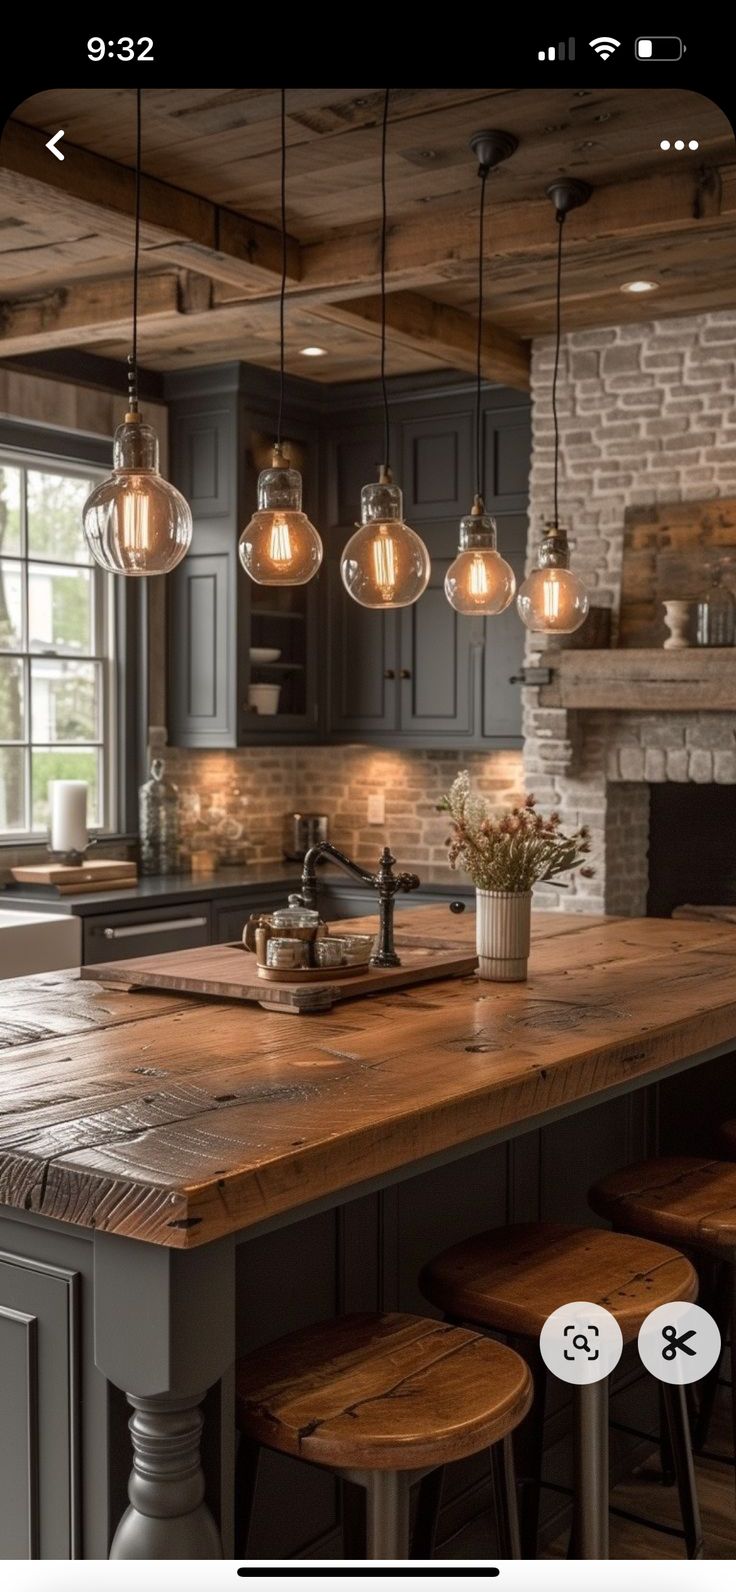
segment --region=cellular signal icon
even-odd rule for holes
[[[591,47],[601,60],[608,60],[620,46],[620,42],[611,37],[602,36],[589,42]]]
[[[538,50],[538,62],[548,61],[552,62],[556,61],[575,60],[575,37],[567,39],[567,44],[563,42]]]

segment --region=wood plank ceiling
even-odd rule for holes
[[[566,327],[584,327],[736,306],[736,141],[726,116],[711,101],[687,90],[588,90],[395,89],[389,135],[389,370],[394,373],[473,366],[478,182],[467,140],[481,126],[503,127],[520,139],[517,153],[491,176],[487,235],[485,375],[521,387],[528,383],[528,338],[552,331],[554,311],[554,219],[543,189],[560,172],[585,178],[594,188],[593,199],[567,223],[563,298]],[[142,365],[159,371],[239,358],[273,368],[278,362],[279,91],[274,89],[149,89],[144,93]],[[134,97],[130,88],[46,91],[23,103],[0,139],[0,359],[75,347],[123,360],[128,352],[133,193]],[[380,189],[378,170],[382,89],[289,89],[288,100],[288,262],[287,363],[290,371],[328,382],[374,376],[377,368]],[[640,278],[656,280],[658,292],[639,297],[621,292],[621,283]],[[698,151],[661,152],[662,137],[698,140]],[[46,138],[63,126],[63,164],[44,149]],[[300,351],[315,343],[328,351],[315,360]]]

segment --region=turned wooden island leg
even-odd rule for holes
[[[133,1411],[129,1424],[132,1443],[132,1465],[128,1487],[129,1505],[116,1530],[109,1555],[112,1559],[222,1558],[224,1552],[221,1531],[205,1498],[207,1482],[200,1457],[205,1392],[230,1370],[234,1357],[234,1247],[227,1241],[188,1251],[180,1251],[104,1234],[95,1235],[95,1363],[106,1377],[125,1392]],[[232,1477],[222,1476],[222,1490],[231,1489]],[[224,1455],[232,1445],[226,1440],[219,1445]]]

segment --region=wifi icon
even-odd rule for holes
[[[599,37],[589,42],[591,47],[602,60],[607,60],[612,56],[616,49],[620,47],[620,42],[611,37]]]

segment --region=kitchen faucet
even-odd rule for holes
[[[393,867],[396,860],[389,847],[385,847],[380,858],[377,872],[372,874],[348,857],[328,841],[320,841],[309,848],[304,857],[301,887],[301,899],[305,907],[317,909],[317,886],[316,863],[322,856],[329,857],[359,882],[377,891],[379,898],[379,930],[376,948],[369,961],[373,967],[393,967],[401,965],[394,943],[394,898],[398,892],[409,892],[419,887],[421,881],[416,874],[408,872],[394,874]]]

